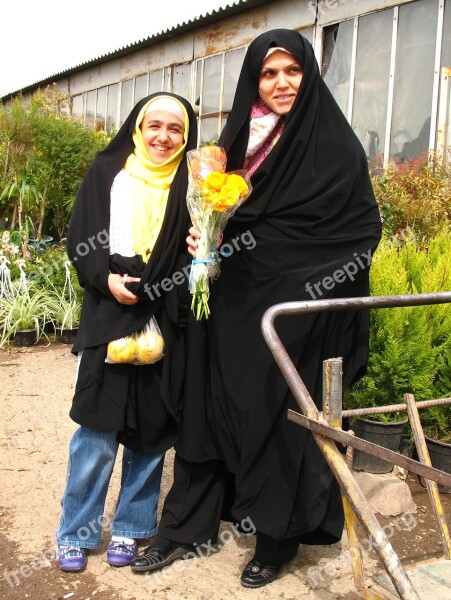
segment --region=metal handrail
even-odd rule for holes
[[[371,308],[389,308],[407,306],[418,306],[451,303],[451,291],[449,292],[442,292],[419,294],[341,298],[306,301],[295,301],[276,304],[266,310],[262,318],[262,333],[276,361],[283,373],[292,391],[299,391],[299,395],[295,394],[296,399],[301,409],[306,416],[317,416],[316,405],[312,405],[306,400],[310,397],[299,375],[294,367],[275,330],[274,322],[277,317],[283,315],[304,314],[308,313]]]
[[[438,292],[435,293],[329,299],[280,303],[269,308],[263,315],[261,325],[263,336],[290,388],[304,416],[310,419],[319,419],[319,412],[289,355],[283,345],[274,327],[274,322],[277,316],[343,310],[355,310],[369,308],[387,308],[407,306],[420,306],[451,303],[451,292]],[[311,432],[346,496],[346,501],[357,516],[362,525],[375,542],[374,547],[400,597],[404,600],[420,600],[416,591],[361,490],[347,466],[345,460],[330,437]]]

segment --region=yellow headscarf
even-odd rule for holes
[[[137,117],[135,129],[132,136],[135,147],[134,152],[128,157],[124,168],[131,175],[132,187],[133,227],[132,234],[134,251],[142,256],[144,263],[148,261],[159,234],[165,213],[170,187],[184,154],[189,126],[188,115],[183,105],[176,99],[170,96],[162,95],[154,98],[144,105]],[[152,162],[143,141],[140,125],[145,115],[153,110],[167,110],[179,116],[181,110],[184,117],[184,142],[181,148],[165,162],[158,164]],[[163,98],[166,108],[162,108]],[[170,109],[170,103],[173,103],[173,110]]]

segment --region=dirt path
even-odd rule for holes
[[[60,502],[65,480],[68,443],[76,426],[68,417],[72,395],[76,362],[67,345],[53,341],[50,346],[40,345],[30,349],[9,348],[0,353],[0,598],[50,600],[60,599],[83,600],[179,600],[281,598],[288,600],[296,598],[329,600],[335,598],[350,600],[358,597],[354,588],[346,539],[332,547],[301,547],[297,559],[285,568],[281,577],[271,585],[259,590],[246,590],[239,584],[239,576],[245,564],[253,555],[254,540],[235,532],[228,523],[224,523],[220,537],[222,549],[211,556],[185,561],[151,577],[133,574],[129,568],[115,569],[106,564],[105,552],[109,539],[105,531],[102,547],[89,555],[88,568],[82,573],[61,573],[53,561],[54,535],[60,513]],[[403,530],[394,532],[392,543],[403,549],[403,559],[422,558],[426,551],[429,556],[440,553],[439,539],[434,523],[430,521],[427,495],[414,480],[415,502],[421,507],[416,520],[422,527],[409,532]],[[118,489],[120,464],[118,459],[107,499],[106,515],[111,517]],[[162,497],[166,494],[171,482],[172,451],[167,456],[163,478]],[[369,577],[381,569],[373,552],[367,552],[365,558],[366,573]],[[428,543],[425,549],[423,527],[427,533]]]

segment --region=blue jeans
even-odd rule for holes
[[[74,434],[70,443],[66,486],[61,503],[62,513],[56,537],[58,544],[71,545],[83,548],[95,548],[100,546],[102,528],[111,530],[112,535],[133,538],[146,538],[155,534],[157,529],[157,509],[164,458],[164,453],[153,455],[137,452],[123,448],[121,485],[114,516],[112,523],[108,523],[103,514],[107,492],[119,445],[116,439],[116,432],[99,431],[81,426]]]

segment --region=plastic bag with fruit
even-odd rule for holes
[[[164,355],[164,341],[159,326],[154,316],[140,331],[128,336],[111,341],[108,345],[107,350],[107,356],[104,362],[112,364],[124,364],[145,365],[152,364],[160,360]]]

